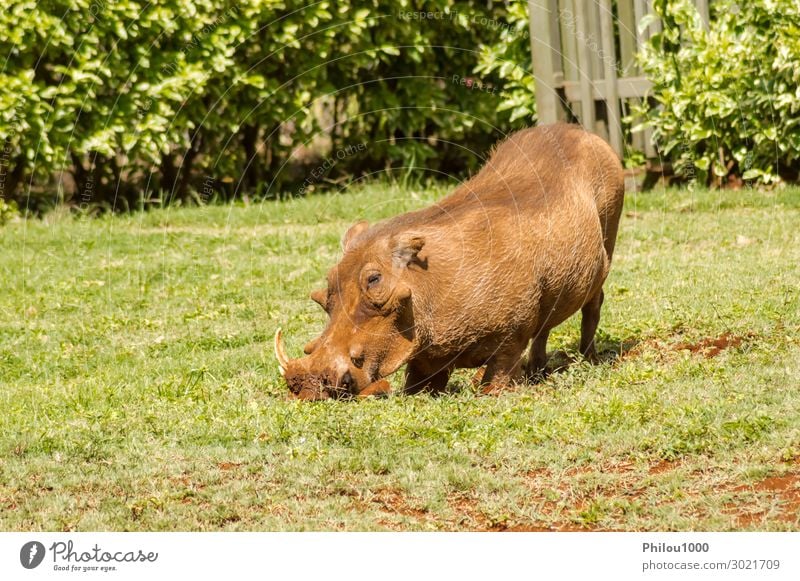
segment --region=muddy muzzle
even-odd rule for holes
[[[286,381],[292,397],[305,400],[344,399],[357,395],[352,377],[348,371],[343,374],[338,374],[314,361],[314,354],[298,359],[292,359],[288,357],[283,343],[281,329],[277,329],[274,342],[275,352],[281,373]]]
[[[279,369],[289,388],[291,396],[296,399],[311,401],[330,399],[347,399],[355,397],[366,397],[372,395],[387,395],[391,390],[389,383],[385,380],[378,380],[359,390],[355,384],[349,371],[341,375],[327,369],[314,372],[310,356],[298,359],[292,359],[288,357],[282,339],[282,332],[280,328],[276,332],[274,342],[275,354],[279,364]]]

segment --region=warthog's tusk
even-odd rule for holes
[[[274,344],[275,354],[279,364],[280,373],[285,377],[290,360],[286,353],[282,340],[282,332],[281,328],[278,328],[275,335]]]

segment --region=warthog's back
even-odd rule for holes
[[[534,211],[555,212],[560,204],[568,204],[576,197],[594,200],[599,215],[607,219],[601,221],[607,224],[610,217],[621,210],[623,195],[623,170],[619,159],[607,142],[575,125],[557,124],[531,128],[515,133],[497,146],[481,172],[440,203],[447,208],[470,203],[470,197],[484,205],[506,205],[517,211]]]
[[[609,234],[611,250],[623,199],[623,171],[619,158],[606,142],[576,125],[556,124],[525,129],[514,134],[497,146],[480,172],[433,206],[396,217],[374,227],[369,235],[376,237],[404,229],[426,227],[460,227],[470,230],[470,222],[476,222],[479,229],[485,229],[487,219],[491,218],[490,227],[511,219],[542,214],[554,219],[575,220],[580,218],[569,210],[577,203],[592,201],[604,233]]]

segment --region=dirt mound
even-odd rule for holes
[[[684,342],[675,345],[671,348],[676,351],[688,350],[693,354],[700,354],[706,358],[711,358],[715,357],[725,350],[739,347],[750,335],[745,336],[735,335],[728,333],[724,333],[716,338],[705,338],[693,343]]]
[[[734,349],[746,344],[748,340],[756,336],[754,332],[741,335],[726,332],[716,337],[705,337],[693,342],[684,341],[673,344],[655,338],[644,340],[635,344],[629,349],[623,349],[620,359],[626,359],[640,357],[646,349],[652,349],[660,352],[661,356],[670,353],[688,351],[693,355],[699,355],[707,359],[714,358],[729,349]]]

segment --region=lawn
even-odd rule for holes
[[[0,530],[800,530],[800,190],[699,192],[660,190],[628,197],[600,326],[601,365],[575,359],[579,326],[574,318],[551,334],[552,372],[545,381],[496,396],[477,396],[464,371],[455,377],[453,394],[441,397],[400,395],[354,402],[300,402],[289,400],[272,355],[271,339],[276,327],[283,326],[292,356],[321,329],[324,313],[307,297],[337,258],[341,233],[358,218],[378,219],[429,204],[445,190],[366,186],[353,192],[250,205],[160,209],[131,215],[79,219],[62,212],[0,228]]]

